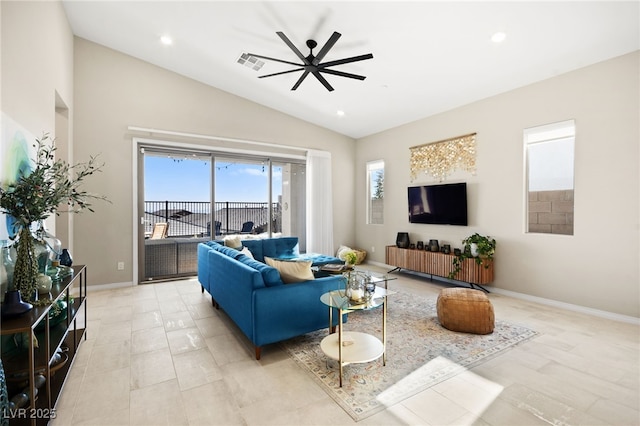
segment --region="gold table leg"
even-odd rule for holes
[[[343,325],[342,320],[343,314],[342,309],[339,309],[339,327],[338,331],[339,335],[338,341],[339,347],[339,387],[342,387],[343,367],[342,348],[343,350],[343,328],[342,330]]]

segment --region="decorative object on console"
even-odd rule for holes
[[[410,244],[409,248],[413,250],[414,248],[415,250],[415,244],[411,243],[413,244]]]
[[[29,303],[22,300],[20,292],[17,290],[10,290],[6,292],[3,304],[2,305],[2,317],[8,317],[17,316],[25,313],[29,311],[33,308],[33,305]]]
[[[453,279],[455,276],[461,269],[463,261],[468,258],[473,258],[478,265],[483,265],[485,269],[489,269],[489,265],[493,260],[493,256],[495,252],[496,242],[493,238],[476,233],[466,238],[462,242],[464,247],[463,251],[456,254],[452,261],[453,269],[449,274],[449,278]]]
[[[410,163],[411,181],[414,181],[419,172],[424,172],[430,175],[439,181],[444,180],[449,173],[458,168],[475,175],[476,165],[476,154],[475,139],[476,133],[466,135],[452,138],[437,142],[415,146],[410,148]]]
[[[51,276],[43,274],[39,274],[37,278],[37,290],[39,294],[44,295],[48,294],[51,290],[52,286],[52,281],[53,283]]]
[[[3,302],[6,291],[12,286],[14,266],[15,250],[8,240],[1,240],[0,255],[0,302]],[[12,257],[12,250],[14,251],[14,255]]]
[[[444,244],[442,248],[444,254],[450,254],[451,252],[451,248],[449,244]]]
[[[439,247],[439,243],[438,240],[434,239],[431,239],[429,242],[429,247],[430,251],[435,252],[436,252],[440,251]]]
[[[424,245],[423,241],[418,241],[416,247],[418,250],[422,250],[424,249]]]
[[[71,255],[68,249],[64,248],[66,249],[62,249],[62,252],[60,256],[60,265],[71,267],[73,263],[73,260]]]
[[[406,232],[398,232],[396,240],[396,246],[399,248],[409,248],[410,244],[409,234]]]

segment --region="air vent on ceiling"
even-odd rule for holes
[[[259,71],[262,67],[264,65],[264,61],[262,61],[255,57],[246,53],[243,53],[237,61],[237,62],[246,66],[256,71]]]

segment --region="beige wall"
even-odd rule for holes
[[[68,160],[70,151],[72,115],[60,109],[56,112],[57,105],[72,110],[73,102],[73,37],[62,6],[60,2],[31,2],[3,1],[0,4],[1,18],[1,111],[37,138],[46,132],[55,137],[58,150],[56,154]],[[63,226],[56,230],[55,217],[47,221],[48,230],[55,231],[65,244],[69,242],[68,227]],[[59,220],[68,221],[69,215],[62,213]]]
[[[354,215],[353,181],[339,179],[343,172],[353,177],[355,142],[349,138],[291,117],[88,41],[75,38],[75,156],[80,158],[99,153],[106,164],[104,171],[95,180],[92,190],[108,196],[113,204],[99,205],[94,214],[78,216],[75,220],[75,253],[81,262],[90,265],[91,284],[132,282],[133,245],[132,134],[127,130],[128,125],[313,148],[332,152],[333,166],[334,205],[340,206],[334,215],[334,235],[336,247],[341,242],[339,236],[346,235],[353,240],[352,219]],[[117,261],[125,261],[125,271],[116,271]],[[214,142],[200,142],[211,146]]]
[[[497,241],[494,287],[534,296],[635,317],[640,316],[639,231],[639,116],[639,70],[640,54],[635,52],[396,128],[357,141],[356,176],[356,193],[364,194],[366,161],[385,159],[385,226],[365,225],[365,199],[356,205],[357,245],[370,251],[372,246],[377,250],[369,256],[373,261],[384,262],[384,246],[394,243],[397,231],[409,231],[412,240],[438,239],[459,247],[463,238],[475,232],[492,235]],[[523,156],[523,129],[569,119],[576,119],[575,178],[575,219],[573,236],[524,233],[525,211]],[[477,131],[477,172],[475,176],[458,172],[446,181],[467,181],[469,204],[469,227],[408,224],[406,187],[411,184],[409,176],[409,147]],[[414,183],[433,183],[423,175]]]

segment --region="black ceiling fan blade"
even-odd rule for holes
[[[292,62],[275,58],[255,54],[251,53],[247,53],[247,55],[262,59],[278,62],[292,65],[297,66],[301,66],[302,64]]]
[[[284,41],[291,50],[295,53],[298,58],[302,60],[305,65],[309,65],[310,63],[309,61],[297,48],[288,38],[283,32],[277,32],[276,34]]]
[[[321,49],[315,57],[312,62],[313,65],[318,65],[320,62],[328,52],[335,44],[341,36],[341,34],[337,32],[334,32],[329,39]]]
[[[298,80],[294,85],[291,90],[293,91],[297,89],[307,76],[309,73],[309,71],[305,69],[305,70],[301,76]]]
[[[364,80],[366,78],[365,76],[348,73],[331,69],[328,69],[322,68],[317,71],[321,72],[339,76],[356,79],[360,80]]]
[[[325,78],[321,75],[319,71],[313,71],[312,73],[325,87],[328,91],[333,91],[334,89]]]
[[[366,55],[361,55],[342,59],[333,61],[325,62],[318,65],[319,68],[325,68],[331,66],[340,65],[355,62],[374,58],[372,54],[364,54]]]
[[[296,68],[298,69],[294,69],[280,72],[259,76],[257,77],[260,78],[264,78],[269,77],[286,74],[299,71],[304,70],[304,68]]]

